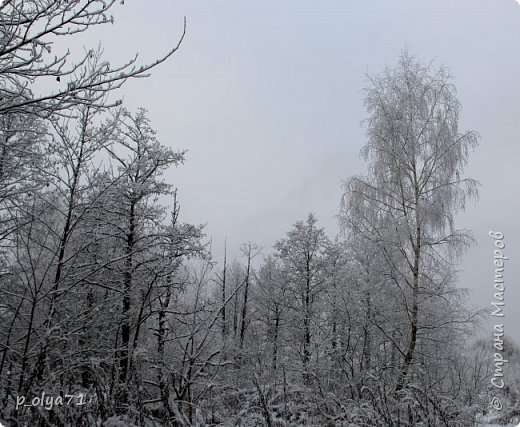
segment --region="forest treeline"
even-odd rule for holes
[[[115,0],[31,1],[3,1],[0,10],[0,421],[12,426],[468,426],[489,413],[489,400],[499,397],[505,409],[494,417],[509,420],[518,405],[520,350],[503,335],[477,340],[477,325],[482,313],[467,308],[466,291],[457,286],[457,262],[473,240],[469,231],[456,228],[455,217],[478,193],[478,181],[464,177],[464,168],[479,139],[477,132],[459,130],[460,106],[451,77],[445,68],[423,63],[404,51],[395,66],[369,78],[364,92],[366,141],[362,154],[367,163],[367,174],[346,179],[338,219],[341,230],[338,236],[327,236],[313,213],[299,220],[268,249],[249,242],[242,245],[236,258],[213,259],[204,227],[183,222],[174,184],[165,181],[165,172],[184,163],[185,152],[160,142],[144,108],[131,112],[115,98],[129,78],[140,77],[176,53],[184,36],[185,26],[176,46],[152,64],[138,64],[135,58],[114,69],[99,50],[86,50],[80,59],[54,51],[54,42],[114,21],[110,14]],[[502,369],[507,386],[499,390],[490,382],[498,367],[492,363],[497,341],[509,363]]]

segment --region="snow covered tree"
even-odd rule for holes
[[[111,275],[115,285],[121,292],[120,320],[121,324],[118,345],[118,382],[120,386],[122,406],[126,404],[127,385],[131,375],[132,355],[137,345],[144,320],[144,310],[147,306],[153,289],[159,279],[168,273],[161,270],[169,264],[159,265],[160,259],[155,252],[155,248],[160,248],[163,239],[162,224],[165,217],[165,208],[158,203],[158,197],[172,194],[171,186],[164,182],[162,175],[167,168],[182,163],[184,152],[175,152],[159,143],[144,110],[140,109],[135,115],[123,109],[114,138],[115,145],[107,148],[115,165],[114,176],[110,181],[115,183],[104,197],[104,214],[101,223],[106,232],[113,236],[114,252],[120,259]]]
[[[278,241],[275,245],[277,255],[281,261],[287,281],[286,285],[290,296],[289,301],[289,308],[293,315],[292,320],[292,325],[296,339],[295,346],[300,356],[303,378],[308,382],[310,378],[310,366],[315,336],[320,329],[320,313],[317,309],[325,281],[325,251],[330,243],[322,228],[316,227],[317,219],[313,214],[309,214],[306,221],[298,221],[288,233],[286,238]]]
[[[361,152],[369,163],[369,176],[351,178],[346,182],[340,217],[345,230],[359,236],[379,251],[385,269],[380,273],[392,290],[392,298],[401,313],[400,321],[385,326],[399,325],[389,336],[393,336],[394,345],[400,357],[399,368],[394,384],[397,392],[403,389],[411,376],[411,368],[417,363],[428,363],[434,360],[426,355],[429,346],[449,330],[464,326],[464,313],[458,308],[460,292],[455,287],[455,266],[457,258],[472,240],[469,231],[455,229],[454,218],[459,210],[464,209],[467,201],[477,196],[477,181],[461,177],[469,155],[478,144],[478,134],[472,131],[460,132],[458,125],[461,108],[450,76],[444,67],[436,68],[431,64],[424,65],[404,51],[396,68],[388,68],[380,75],[370,78],[365,98],[365,105],[369,116],[364,122],[369,140]]]
[[[245,275],[243,283],[243,295],[240,328],[240,348],[243,348],[246,330],[250,321],[249,318],[249,310],[248,305],[250,288],[254,272],[252,268],[251,261],[260,253],[260,248],[255,244],[250,242],[242,245],[241,249],[242,255],[246,258]]]
[[[56,40],[87,31],[96,26],[115,22],[110,13],[117,1],[113,0],[74,0],[70,1],[36,0],[29,2],[21,0],[2,1],[0,9],[0,114],[11,113],[27,113],[45,117],[58,113],[68,114],[67,110],[78,105],[105,105],[107,93],[121,87],[129,78],[146,76],[148,71],[171,56],[179,47],[184,35],[184,31],[176,45],[161,58],[149,64],[138,65],[137,56],[120,66],[111,66],[109,62],[102,59],[102,50],[86,49],[82,55],[73,60],[70,50],[57,52],[54,44]],[[54,80],[54,88],[45,92],[37,93],[43,86],[37,84],[43,81]],[[96,93],[94,97],[85,95],[88,91]]]
[[[287,315],[286,311],[288,306],[287,296],[289,292],[285,282],[282,268],[280,260],[271,255],[266,257],[258,272],[256,281],[257,285],[255,302],[256,304],[259,320],[264,329],[266,348],[263,357],[271,361],[270,367],[275,374],[277,371],[284,352],[284,338],[286,327]]]
[[[16,217],[21,214],[20,207],[30,194],[42,187],[46,182],[41,176],[47,166],[46,162],[47,158],[43,153],[46,143],[50,140],[47,127],[42,121],[36,117],[24,114],[5,113],[0,115],[0,242],[5,245],[6,241],[16,228]]]

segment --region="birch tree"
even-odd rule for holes
[[[433,64],[423,64],[408,53],[403,52],[396,67],[387,69],[379,75],[369,77],[364,103],[369,117],[364,122],[368,140],[361,153],[369,165],[368,176],[351,178],[346,182],[340,217],[345,230],[358,235],[378,248],[384,262],[384,275],[387,285],[393,289],[392,297],[402,313],[394,344],[400,356],[399,370],[395,380],[395,390],[399,391],[405,387],[419,352],[433,336],[431,331],[463,325],[465,321],[454,313],[455,305],[448,302],[458,293],[455,284],[455,267],[457,259],[472,240],[470,231],[455,228],[454,218],[459,211],[465,208],[467,201],[477,198],[477,181],[462,176],[470,154],[477,147],[479,136],[475,131],[460,131],[459,124],[461,107],[450,75],[444,67],[435,68]]]

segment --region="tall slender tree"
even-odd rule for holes
[[[298,221],[287,234],[287,238],[278,241],[275,245],[276,252],[283,264],[286,276],[288,280],[287,286],[294,299],[291,306],[294,315],[293,320],[294,333],[299,337],[298,344],[302,366],[302,374],[306,382],[310,380],[310,366],[315,335],[319,329],[318,325],[319,313],[317,309],[319,300],[324,287],[325,279],[324,275],[325,267],[325,251],[330,243],[322,228],[317,228],[317,218],[310,213],[305,221]]]
[[[472,240],[469,231],[455,229],[454,218],[457,212],[465,207],[466,201],[477,196],[477,181],[462,177],[469,155],[478,144],[478,133],[471,131],[463,132],[459,130],[460,105],[450,76],[444,67],[436,68],[432,63],[424,65],[405,51],[395,68],[388,68],[380,75],[369,78],[369,85],[365,91],[365,104],[368,114],[365,124],[368,140],[361,153],[369,163],[369,176],[352,178],[346,183],[341,216],[345,228],[378,246],[386,267],[385,272],[389,285],[394,288],[393,298],[398,301],[404,316],[399,328],[400,340],[396,343],[401,356],[399,373],[396,378],[395,389],[401,390],[417,357],[418,344],[428,341],[435,324],[452,327],[457,324],[456,315],[438,312],[433,302],[454,294],[455,259]],[[434,322],[442,316],[447,322]]]

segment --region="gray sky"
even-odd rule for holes
[[[186,164],[171,172],[167,179],[178,187],[184,221],[208,224],[206,230],[213,239],[214,253],[220,261],[225,235],[232,253],[238,254],[239,244],[252,240],[270,251],[271,245],[311,210],[332,238],[337,230],[335,216],[339,209],[342,179],[367,171],[358,151],[366,141],[360,122],[366,115],[361,102],[366,73],[379,73],[387,65],[394,65],[404,47],[424,62],[433,59],[451,69],[462,106],[461,130],[477,130],[482,138],[480,147],[470,160],[466,175],[481,181],[481,199],[460,215],[459,226],[473,231],[479,245],[468,252],[461,263],[460,286],[472,290],[471,303],[488,307],[493,299],[493,242],[487,235],[489,230],[503,231],[510,261],[506,265],[506,332],[520,342],[520,258],[520,230],[517,220],[519,202],[517,198],[520,169],[520,5],[513,0],[273,1],[128,1],[114,10],[116,25],[98,28],[89,38],[90,45],[102,40],[107,58],[117,65],[139,52],[142,61],[152,61],[178,42],[184,14],[188,23],[186,38],[179,52],[145,80],[132,81],[124,88],[125,104],[132,109],[145,106],[163,144],[189,150]]]

